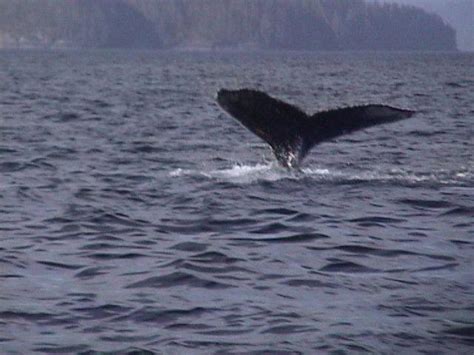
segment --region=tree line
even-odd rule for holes
[[[357,0],[62,0],[0,0],[0,47],[136,48],[271,49],[308,50],[455,50],[455,31],[439,17],[414,7]]]

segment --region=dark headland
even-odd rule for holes
[[[455,31],[438,16],[414,7],[358,0],[129,0],[0,0],[0,48],[131,48],[172,49],[301,50],[456,50]]]

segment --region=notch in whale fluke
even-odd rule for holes
[[[220,89],[217,95],[217,102],[222,108],[252,132],[268,143],[271,147],[279,163],[283,166],[290,168],[297,167],[313,146],[325,141],[366,128],[376,125],[393,122],[411,117],[415,112],[396,108],[384,105],[367,105],[344,108],[320,112],[310,116],[295,106],[274,98],[263,92],[251,89],[230,90]]]

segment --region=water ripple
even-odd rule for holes
[[[466,54],[348,53],[199,53],[88,51],[0,51],[0,218],[0,346],[3,353],[155,354],[160,353],[246,354],[379,353],[472,353],[474,190],[472,123],[474,98],[472,94],[473,56]],[[222,87],[256,87],[310,111],[375,102],[418,110],[412,120],[376,127],[314,147],[298,172],[278,167],[269,148],[223,113],[215,103],[214,94]]]

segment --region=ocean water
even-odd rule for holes
[[[474,342],[474,54],[419,53],[187,53],[99,51],[1,51],[0,60],[0,352],[10,354],[44,353],[177,354],[305,354],[404,353],[473,354]],[[373,128],[314,147],[298,173],[279,168],[267,146],[225,113],[214,102],[218,88],[258,88],[312,112],[342,106],[369,103],[382,103],[418,111],[410,120]]]

